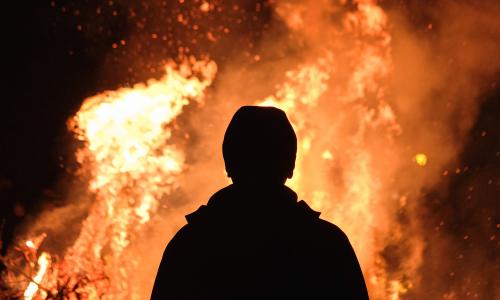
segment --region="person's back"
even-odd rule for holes
[[[248,165],[240,165],[241,158],[236,156],[236,163],[232,161],[235,149],[239,153],[249,150],[247,145],[231,145],[230,143],[246,144],[237,138],[249,136],[240,134],[242,125],[253,119],[238,118],[238,114],[268,114],[272,121],[256,118],[271,136],[277,133],[272,130],[273,114],[282,111],[272,108],[243,107],[235,116],[228,129],[224,142],[224,156],[227,170],[234,183],[213,195],[206,206],[187,216],[188,224],[183,227],[170,242],[165,251],[153,288],[152,299],[315,299],[322,298],[363,300],[368,298],[364,280],[354,252],[345,234],[336,226],[319,218],[319,213],[310,209],[304,201],[297,201],[297,195],[284,185],[286,178],[291,177],[296,148],[284,144],[290,155],[283,155],[285,163],[268,161],[262,157]],[[261,168],[271,168],[267,174],[263,174]],[[277,167],[272,170],[273,163],[276,167],[288,165],[288,169]],[[259,131],[257,137],[267,143]],[[278,137],[276,143],[284,143]],[[255,136],[249,140],[254,144]],[[242,151],[241,146],[248,148]]]

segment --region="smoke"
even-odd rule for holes
[[[458,165],[458,160],[477,116],[484,93],[493,87],[498,74],[500,63],[495,57],[500,49],[500,23],[497,18],[500,6],[496,1],[471,2],[463,1],[447,1],[426,5],[410,3],[406,11],[397,6],[391,7],[389,14],[394,21],[394,55],[395,69],[393,80],[394,95],[400,100],[393,104],[404,129],[401,139],[401,145],[409,145],[413,151],[421,151],[429,155],[429,163],[425,172],[411,174],[411,181],[398,184],[416,196],[413,215],[420,235],[425,237],[426,248],[421,268],[422,280],[411,293],[412,299],[428,298],[460,299],[473,296],[478,299],[493,299],[499,292],[493,288],[495,284],[494,274],[496,267],[491,254],[493,244],[487,240],[491,237],[486,232],[484,218],[476,214],[465,217],[460,215],[467,211],[480,211],[478,205],[460,196],[460,191],[448,190],[450,173],[468,172],[468,167]],[[470,174],[471,180],[462,182],[461,190],[470,189],[480,180],[478,175]],[[466,232],[474,232],[475,241],[464,247],[469,236],[459,228],[467,227]],[[445,199],[448,203],[435,204]],[[484,207],[492,206],[483,202]],[[486,194],[482,199],[487,200]]]

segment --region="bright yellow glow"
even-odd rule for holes
[[[401,298],[400,296],[404,294],[409,290],[403,286],[400,281],[395,280],[393,280],[389,282],[390,297],[388,298],[391,300],[400,300]]]
[[[428,161],[428,157],[423,153],[419,153],[415,155],[414,159],[417,164],[422,167],[426,165]]]

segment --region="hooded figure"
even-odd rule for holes
[[[223,144],[223,154],[227,173],[233,183],[214,194],[207,203],[186,217],[188,223],[180,229],[167,246],[160,264],[152,293],[151,299],[319,299],[366,300],[368,296],[363,276],[355,254],[345,234],[336,226],[319,218],[320,213],[314,211],[303,201],[298,201],[296,193],[284,185],[287,178],[292,177],[295,164],[297,141],[294,131],[284,112],[274,107],[243,106],[236,112],[226,131]]]

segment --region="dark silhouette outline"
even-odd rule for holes
[[[186,217],[188,223],[175,235],[166,248],[156,278],[151,299],[317,299],[366,300],[368,296],[363,276],[355,254],[345,234],[336,226],[319,218],[319,213],[314,211],[303,201],[297,201],[297,194],[283,184],[293,175],[297,145],[296,136],[284,112],[274,107],[262,107],[244,106],[237,111],[229,125],[224,138],[223,153],[226,170],[234,183],[214,194],[208,203]]]

